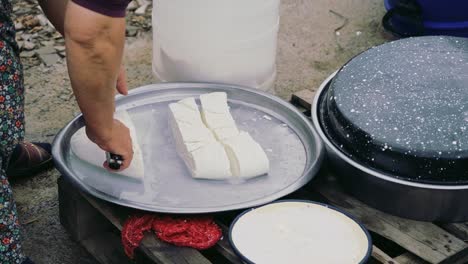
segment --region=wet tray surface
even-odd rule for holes
[[[291,105],[275,97],[262,92],[228,85],[175,83],[149,85],[132,90],[129,96],[117,98],[117,109],[127,109],[134,122],[144,158],[145,168],[145,176],[143,181],[137,181],[111,173],[83,162],[71,153],[69,144],[71,136],[84,124],[82,118],[78,117],[68,124],[58,135],[54,144],[54,154],[58,169],[78,187],[96,197],[121,205],[149,211],[179,213],[204,213],[246,208],[273,201],[298,189],[314,177],[322,160],[323,148],[309,121]],[[193,179],[182,160],[177,155],[172,135],[168,126],[168,104],[187,97],[197,97],[202,94],[221,90],[228,94],[229,106],[239,128],[250,133],[254,139],[262,145],[270,161],[270,174],[243,182],[216,181]]]

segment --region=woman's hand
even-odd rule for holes
[[[123,95],[127,95],[128,93],[127,78],[126,74],[126,70],[124,64],[122,64],[120,68],[119,74],[117,80],[116,88],[118,93],[122,94]]]
[[[97,133],[90,128],[86,127],[86,132],[89,139],[95,143],[102,149],[107,152],[120,155],[123,159],[123,163],[120,168],[119,171],[123,170],[129,167],[131,163],[133,156],[133,152],[132,141],[130,135],[129,129],[122,123],[114,118],[112,128],[109,134],[105,138],[97,135],[102,135],[102,133]],[[105,168],[110,169],[106,161],[103,165]]]

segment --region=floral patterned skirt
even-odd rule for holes
[[[15,40],[15,31],[14,26],[10,17],[12,10],[9,0],[0,0],[0,110],[0,263],[5,264],[19,264],[23,262],[25,258],[22,253],[20,242],[20,227],[17,216],[15,203],[13,199],[12,191],[5,173],[12,152],[17,143],[23,139],[24,133],[24,90],[22,68],[19,56],[19,50]]]

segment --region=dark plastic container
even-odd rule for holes
[[[384,0],[385,6],[388,12],[383,19],[383,24],[386,29],[398,36],[404,37],[426,35],[446,35],[468,37],[468,1],[459,0]]]

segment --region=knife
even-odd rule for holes
[[[121,166],[123,163],[123,157],[120,155],[112,153],[106,152],[106,158],[109,168],[111,168],[113,170],[119,170]]]

